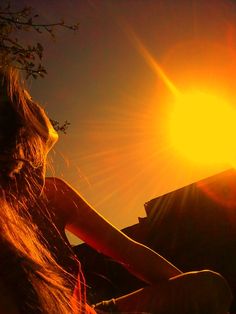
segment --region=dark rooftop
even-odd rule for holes
[[[221,273],[228,281],[234,293],[236,293],[236,172],[233,168],[226,171],[151,200],[144,204],[147,217],[139,219],[139,223],[122,230],[134,239],[152,248],[172,262],[183,271],[210,269]],[[74,248],[82,263],[89,288],[88,297],[91,302],[95,302],[127,293],[144,285],[143,283],[131,275],[120,265],[90,248],[85,243]],[[236,311],[236,304],[233,304],[232,310]]]

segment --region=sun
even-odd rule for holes
[[[195,162],[207,164],[224,163],[232,163],[232,161],[236,155],[236,111],[225,99],[216,95],[198,91],[192,91],[192,92],[176,95],[174,103],[170,114],[169,123],[169,132],[171,144],[178,153]]]
[[[148,50],[137,35],[131,29],[130,37],[148,65],[160,79],[173,97],[174,101],[170,110],[169,118],[167,124],[168,126],[167,131],[170,145],[178,154],[183,156],[193,162],[211,165],[218,164],[230,165],[236,168],[236,110],[228,100],[216,93],[207,92],[198,90],[193,90],[186,92],[180,90],[167,74],[158,61]]]

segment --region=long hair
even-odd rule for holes
[[[45,161],[48,151],[57,139],[57,135],[43,109],[33,101],[24,87],[17,71],[11,68],[5,69],[1,68],[0,73],[0,279],[8,289],[13,298],[20,313],[32,313],[65,314],[74,312],[71,305],[71,290],[68,285],[69,275],[56,262],[48,250],[41,241],[38,232],[37,227],[33,222],[28,208],[36,205],[41,192],[45,173]]]

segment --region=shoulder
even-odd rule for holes
[[[58,207],[60,204],[58,201],[61,201],[63,204],[65,200],[68,202],[72,193],[76,193],[78,196],[78,192],[68,183],[64,180],[56,177],[46,177],[45,180],[44,189],[43,191],[47,198],[52,201],[57,201],[57,202]]]
[[[74,215],[74,209],[75,205],[74,200],[74,194],[78,198],[80,197],[77,191],[70,186],[67,182],[62,179],[55,177],[45,177],[45,183],[43,191],[43,195],[46,197],[46,201],[50,210],[53,210],[55,214],[61,221],[64,226],[70,223],[71,220]]]
[[[65,197],[66,183],[62,180],[58,178],[54,177],[46,177],[45,180],[42,197],[43,201],[46,205],[47,209],[48,212],[52,213],[55,217],[55,219],[60,226],[60,228],[64,229],[69,219],[69,216],[68,207],[64,199]]]
[[[44,192],[51,198],[55,198],[60,196],[62,197],[68,195],[66,194],[72,190],[74,190],[75,191],[71,185],[69,183],[62,179],[57,177],[46,177],[45,180],[44,188]]]
[[[46,177],[45,180],[45,184],[44,188],[52,188],[56,189],[60,187],[66,186],[69,184],[67,183],[62,179],[57,177]]]

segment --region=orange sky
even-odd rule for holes
[[[66,31],[59,31],[55,43],[43,36],[36,40],[42,40],[45,46],[46,64],[49,74],[45,79],[32,83],[32,94],[41,102],[52,117],[61,121],[68,119],[71,123],[67,136],[62,136],[52,155],[55,174],[75,186],[92,205],[115,225],[120,228],[136,223],[137,217],[144,215],[143,204],[150,199],[225,169],[229,165],[221,164],[204,165],[192,162],[177,154],[170,144],[167,134],[168,119],[173,99],[173,93],[145,59],[132,37],[133,31],[176,87],[183,92],[193,88],[225,96],[234,105],[236,66],[236,5],[234,1],[144,0],[92,0],[50,1],[42,0],[40,4],[35,1],[20,1],[33,6],[44,20],[56,20],[62,16],[69,21],[80,21],[80,28],[77,34],[72,34]]]

